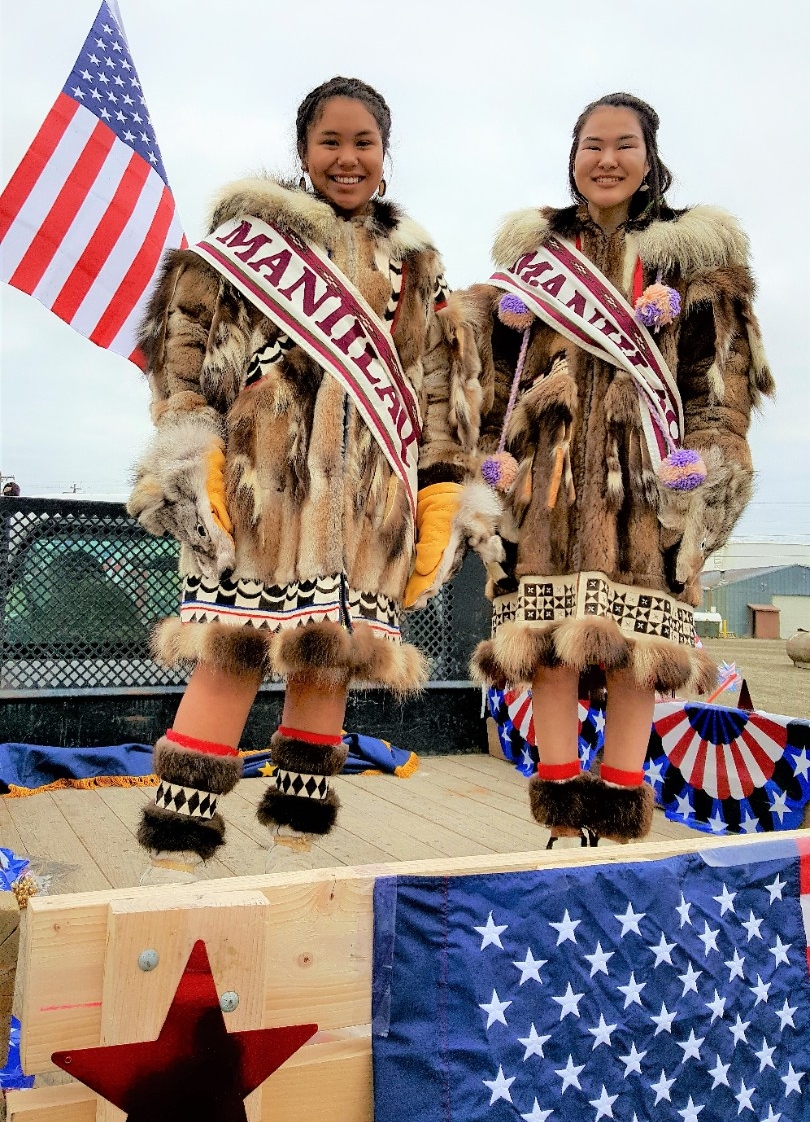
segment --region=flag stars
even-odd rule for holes
[[[769,953],[774,956],[776,966],[781,962],[789,965],[789,960],[787,952],[791,947],[791,944],[782,943],[781,938],[777,935],[775,945],[769,949]]]
[[[109,90],[111,91],[107,91],[107,97],[108,101],[114,104],[118,104],[118,98],[114,92],[115,91]]]
[[[560,1094],[564,1093],[569,1086],[574,1086],[577,1090],[581,1090],[579,1079],[579,1074],[584,1070],[584,1065],[578,1066],[574,1065],[572,1055],[569,1055],[568,1061],[565,1068],[561,1069],[555,1069],[555,1074],[561,1077],[562,1083]]]
[[[145,132],[141,132],[140,137],[141,141],[145,143],[148,143],[149,139],[149,135]]]
[[[655,954],[656,958],[654,965],[656,967],[665,962],[670,965],[672,965],[671,953],[676,944],[668,942],[665,938],[663,931],[658,944],[654,946],[650,946],[650,950]]]
[[[705,1003],[707,1008],[712,1012],[711,1024],[713,1024],[715,1020],[723,1017],[725,1010],[726,998],[719,995],[715,987],[713,1001]]]
[[[635,931],[640,936],[639,921],[644,918],[646,913],[634,913],[631,902],[628,902],[627,911],[623,914],[616,914],[615,918],[622,924],[621,937],[623,937],[630,931]]]
[[[549,925],[557,930],[558,934],[557,941],[557,947],[566,941],[570,941],[576,944],[577,940],[575,934],[575,928],[580,925],[581,920],[572,920],[566,908],[563,919],[558,922],[550,922]]]
[[[706,1071],[713,1077],[712,1091],[719,1086],[723,1085],[730,1088],[728,1077],[728,1072],[732,1064],[723,1064],[719,1055],[720,1054],[716,1054],[716,1062],[715,1067]]]
[[[771,813],[779,816],[780,824],[783,822],[784,816],[790,812],[790,808],[786,805],[788,796],[786,792],[774,792],[774,796],[770,806]]]
[[[606,1117],[611,1119],[615,1118],[612,1111],[612,1106],[618,1097],[618,1095],[608,1095],[606,1087],[603,1084],[600,1098],[593,1100],[589,1100],[591,1106],[595,1108],[597,1112],[595,1116],[594,1122],[599,1122],[599,1120]]]
[[[78,86],[73,88],[72,92],[76,98],[83,101],[85,96],[84,92]]]
[[[747,1088],[743,1080],[741,1080],[740,1091],[733,1097],[739,1102],[738,1111],[738,1116],[745,1109],[754,1110],[751,1100],[751,1098],[755,1092],[755,1088]]]
[[[742,1020],[738,1013],[735,1024],[730,1026],[730,1031],[734,1039],[735,1046],[741,1041],[747,1044],[746,1032],[750,1025],[750,1022]]]
[[[600,1018],[599,1025],[593,1028],[588,1029],[589,1033],[593,1034],[595,1038],[592,1050],[594,1050],[601,1044],[611,1045],[611,1035],[617,1026],[615,1023],[610,1025],[606,1024],[604,1017],[601,1013]]]
[[[711,950],[719,951],[717,944],[717,937],[719,934],[719,929],[711,929],[706,921],[704,921],[704,932],[698,935],[698,939],[704,944],[704,952],[707,958]]]
[[[578,1004],[584,995],[583,993],[574,993],[569,981],[565,994],[558,996],[553,996],[551,999],[560,1004],[561,1008],[560,1018],[561,1022],[568,1014],[573,1014],[577,1019],[580,1015],[578,1008]]]
[[[699,1122],[698,1116],[705,1106],[695,1104],[690,1094],[687,1106],[678,1112],[683,1118],[685,1122]]]
[[[729,969],[729,983],[737,976],[745,981],[743,969],[745,960],[744,957],[740,956],[738,950],[735,948],[732,959],[725,961],[724,965]]]
[[[801,1094],[800,1083],[806,1072],[802,1071],[795,1071],[791,1062],[790,1064],[788,1074],[779,1078],[786,1084],[785,1097],[788,1097],[794,1090],[797,1094]]]
[[[98,81],[103,84],[109,84],[109,79],[105,73],[101,72],[97,76]]]
[[[532,1110],[528,1113],[520,1115],[526,1122],[545,1122],[553,1113],[553,1109],[544,1110],[540,1108],[537,1099],[535,1098]]]
[[[607,963],[610,958],[612,958],[615,952],[604,952],[601,947],[601,942],[598,942],[595,951],[591,954],[584,955],[584,958],[591,963],[590,977],[593,978],[596,974],[600,972],[608,975]]]
[[[528,1060],[529,1056],[536,1055],[542,1059],[545,1058],[543,1048],[546,1042],[550,1039],[549,1035],[539,1036],[535,1029],[534,1023],[531,1023],[529,1036],[525,1038],[518,1038],[519,1042],[525,1047],[524,1061]]]
[[[780,1030],[783,1031],[787,1025],[795,1029],[795,1024],[793,1020],[793,1014],[797,1011],[797,1007],[790,1007],[786,997],[782,1009],[775,1011],[780,1021]]]
[[[503,932],[507,930],[508,925],[496,925],[493,918],[493,912],[490,910],[486,925],[473,927],[477,932],[482,935],[482,941],[480,950],[484,950],[488,945],[493,945],[503,949],[500,937]],[[141,139],[145,141],[149,138],[142,132]]]
[[[530,978],[542,985],[542,980],[540,977],[540,969],[546,964],[547,960],[538,959],[534,959],[530,948],[527,948],[526,956],[524,960],[520,961],[514,961],[513,965],[521,971],[521,976],[519,984],[522,985]]]
[[[703,971],[695,969],[692,963],[689,963],[686,973],[678,975],[683,984],[683,988],[682,997],[691,990],[698,994],[697,985],[697,979],[702,975]]]
[[[735,914],[734,901],[737,892],[729,892],[727,885],[723,884],[723,889],[721,894],[712,898],[720,905],[720,912],[721,918],[728,910]]]
[[[105,65],[109,67],[115,69],[116,65],[115,61],[110,57],[105,57],[104,62],[105,60]]]
[[[131,69],[131,65],[127,59],[122,59],[120,64],[122,69],[129,71]]]
[[[506,1025],[507,1021],[504,1015],[505,1011],[512,1003],[511,1001],[502,1002],[498,997],[497,993],[494,989],[490,1003],[479,1003],[479,1008],[487,1012],[488,1016],[486,1027],[488,1029],[496,1022]]]
[[[672,1024],[677,1015],[677,1011],[669,1012],[665,1004],[662,1004],[661,1011],[659,1015],[651,1015],[651,1019],[657,1026],[654,1035],[655,1036],[662,1032],[672,1033]]]
[[[725,830],[726,824],[719,810],[709,819],[709,823],[712,833],[720,834]]]
[[[683,1062],[690,1058],[700,1061],[700,1048],[704,1042],[705,1038],[696,1038],[693,1028],[687,1041],[681,1042],[677,1042],[679,1047],[683,1050]]]
[[[134,104],[134,101],[126,92],[123,96],[123,100],[124,104],[130,106]],[[123,81],[121,84],[123,85]]]
[[[125,122],[126,118],[125,114],[119,109],[115,114],[116,119],[120,122]]]
[[[626,1009],[632,1004],[636,1004],[642,1007],[642,1003],[640,999],[641,990],[646,986],[646,982],[636,982],[634,972],[631,975],[627,985],[616,987],[619,991],[625,994],[625,999],[624,1008]]]
[[[763,938],[761,934],[760,929],[763,921],[762,917],[755,917],[753,911],[749,910],[749,919],[745,921],[741,921],[741,926],[747,931],[748,937],[747,941],[749,942],[755,937],[761,939]]]
[[[806,750],[798,753],[793,759],[794,776],[801,777],[806,779],[810,778],[810,754]],[[780,893],[779,899],[782,898]]]
[[[771,983],[764,982],[759,974],[757,976],[757,984],[749,988],[752,994],[756,997],[755,1006],[761,1003],[767,1003],[769,999],[769,992]]]
[[[657,1083],[650,1083],[650,1088],[657,1093],[654,1106],[664,1099],[671,1103],[670,1090],[676,1079],[667,1079],[665,1071],[662,1069],[660,1078]]]
[[[647,1051],[638,1052],[636,1048],[635,1042],[631,1042],[631,1051],[627,1054],[619,1057],[620,1061],[625,1064],[625,1077],[634,1072],[641,1074],[641,1060],[646,1056]]]
[[[93,100],[101,100],[101,94],[94,86],[90,92]]]
[[[101,107],[99,111],[99,115],[103,120],[107,121],[111,121],[111,115],[105,107]]]
[[[686,924],[693,925],[690,916],[691,903],[687,902],[683,894],[681,894],[681,902],[675,910],[677,911],[680,917],[680,927],[683,928]]]
[[[763,1122],[779,1122],[782,1117],[781,1112],[774,1113],[772,1105],[769,1104],[769,1112],[767,1116],[760,1121]]]
[[[114,41],[111,46],[112,46],[112,50],[116,51],[120,53],[122,50],[121,44],[117,41]]]
[[[764,886],[769,891],[769,903],[773,904],[777,899],[782,901],[782,890],[786,885],[787,882],[782,880],[778,874],[771,883]]]
[[[691,804],[688,793],[684,796],[676,796],[676,812],[683,817],[689,818],[693,813]]]
[[[139,114],[136,112],[132,114],[132,120],[137,124],[142,124],[142,119]]]
[[[763,1036],[762,1046],[760,1050],[754,1054],[760,1061],[760,1066],[759,1071],[761,1072],[767,1067],[775,1068],[772,1058],[774,1052],[777,1048],[768,1046],[767,1042]]]
[[[516,1077],[505,1078],[501,1065],[499,1066],[497,1076],[492,1080],[483,1080],[484,1085],[490,1089],[491,1093],[490,1106],[500,1099],[512,1103],[510,1088]]]
[[[100,60],[94,53],[89,56],[89,61],[96,66],[100,65]]]
[[[95,41],[96,45],[103,51],[107,50],[107,46],[105,42],[100,38]]]
[[[88,81],[92,81],[92,75],[86,69],[81,72],[80,76],[83,80]]]
[[[114,75],[114,81],[115,85],[119,87],[124,87],[124,82],[120,75]]]

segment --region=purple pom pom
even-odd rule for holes
[[[707,473],[704,461],[697,451],[688,448],[674,450],[662,461],[658,473],[663,484],[669,489],[679,491],[689,491],[693,490],[704,482]]]
[[[498,307],[498,317],[504,325],[514,329],[523,331],[530,327],[534,318],[533,314],[519,296],[507,292],[501,297]]]

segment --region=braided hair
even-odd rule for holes
[[[374,117],[380,131],[384,153],[388,152],[391,128],[391,113],[385,99],[371,86],[359,79],[335,76],[308,93],[299,106],[296,117],[296,139],[299,156],[303,157],[306,148],[309,129],[319,118],[327,101],[336,97],[344,97],[353,99],[362,103]]]
[[[594,111],[603,107],[625,108],[632,111],[638,119],[641,128],[650,170],[645,178],[650,193],[637,191],[630,201],[629,218],[635,218],[647,210],[650,217],[657,218],[666,204],[665,195],[672,183],[672,174],[663,162],[658,151],[657,134],[660,123],[658,114],[648,103],[630,93],[618,92],[606,95],[591,103],[580,113],[573,130],[573,140],[569,156],[569,186],[572,197],[578,204],[586,201],[576,185],[574,174],[575,161],[581,133],[587,120]]]

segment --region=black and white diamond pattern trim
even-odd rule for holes
[[[249,386],[260,380],[269,373],[269,369],[283,359],[296,344],[285,334],[280,332],[277,337],[263,346],[254,353],[249,364],[245,381],[245,386]]]
[[[207,791],[170,783],[162,779],[158,785],[155,797],[155,804],[160,808],[193,817],[211,819],[217,810],[217,796]]]
[[[495,598],[493,605],[493,633],[504,623],[514,621],[537,626],[548,625],[570,619],[611,618],[628,637],[662,639],[684,646],[694,646],[694,609],[664,592],[617,584],[601,573],[590,572],[571,576],[528,576],[521,578],[517,592]]]
[[[282,794],[321,800],[326,798],[329,788],[329,777],[324,775],[317,775],[288,771],[278,768],[275,773],[276,784],[278,792]]]

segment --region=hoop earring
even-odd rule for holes
[[[305,177],[303,172],[298,182],[298,186],[301,191],[306,191],[307,186]]]
[[[387,189],[387,183],[384,177],[380,182],[377,192],[377,197],[381,198],[385,196]]]

